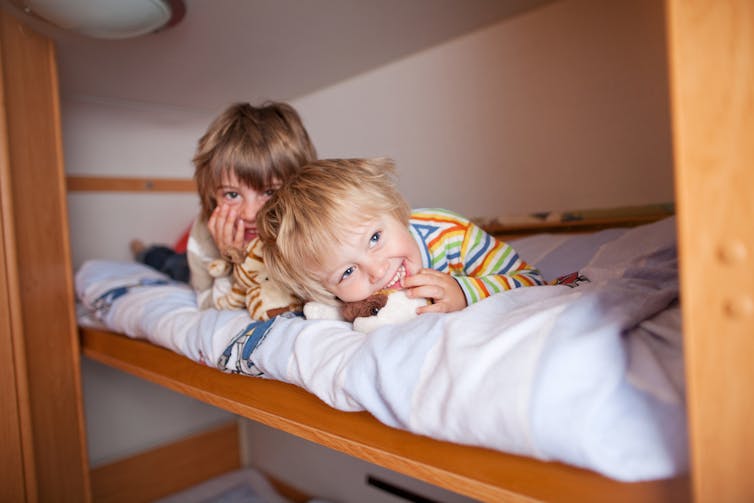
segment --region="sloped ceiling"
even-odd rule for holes
[[[215,111],[232,99],[255,101],[266,99],[291,100],[397,59],[547,3],[553,0],[185,0],[187,14],[177,26],[164,31],[129,40],[97,40],[67,32],[31,19],[30,24],[56,41],[62,96],[151,103],[191,109]],[[4,0],[4,7],[13,10],[15,6]]]

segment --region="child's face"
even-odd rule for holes
[[[237,216],[236,221],[243,221],[244,231],[244,245],[257,237],[256,222],[256,215],[264,204],[282,184],[277,180],[273,180],[271,186],[262,191],[258,191],[247,185],[240,182],[234,173],[230,171],[223,175],[220,186],[215,190],[215,200],[219,211],[224,206],[235,211]]]
[[[320,270],[315,271],[315,275],[327,290],[345,302],[349,302],[362,300],[379,291],[388,288],[400,289],[403,277],[418,273],[422,266],[420,250],[405,224],[391,216],[384,216],[367,221],[341,238],[341,242],[331,251]]]

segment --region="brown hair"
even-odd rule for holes
[[[267,190],[274,180],[284,181],[303,165],[316,159],[316,152],[297,112],[288,103],[268,102],[258,107],[245,103],[236,103],[230,106],[211,123],[206,132],[200,139],[193,161],[195,168],[194,177],[199,195],[204,219],[208,219],[217,204],[215,193],[225,173],[232,172],[240,182],[260,191]]]
[[[257,215],[257,230],[264,244],[263,251],[264,262],[271,274],[304,299],[330,303],[338,303],[314,275],[312,269],[321,265],[323,260],[354,227],[364,221],[387,213],[408,225],[410,208],[397,189],[393,162],[385,158],[371,159],[333,159],[316,161],[305,166],[274,193]]]

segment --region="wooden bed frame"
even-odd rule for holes
[[[86,455],[80,371],[80,352],[92,358],[232,412],[419,479],[484,501],[754,501],[754,429],[749,425],[754,408],[754,368],[749,361],[754,352],[754,148],[750,139],[754,124],[754,5],[748,0],[667,0],[668,41],[685,353],[692,470],[687,478],[626,485],[573,467],[436,441],[384,426],[366,413],[345,413],[330,408],[300,388],[283,383],[224,374],[152,345],[104,331],[76,329],[54,48],[50,41],[32,32],[11,15],[0,11],[0,51],[2,111],[0,115],[0,354],[2,477],[0,501],[71,501],[116,501],[107,497],[107,467],[90,472]],[[150,499],[165,490],[165,484],[148,495],[119,494],[125,500]],[[38,347],[51,357],[37,362]],[[146,187],[156,191],[165,186],[161,180]],[[120,487],[134,487],[127,474]],[[138,188],[144,181],[126,181]],[[129,471],[143,477],[145,470]]]

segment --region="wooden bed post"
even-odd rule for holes
[[[53,44],[49,40],[31,31],[10,14],[0,10],[0,71],[2,75],[0,133],[0,196],[2,243],[0,264],[3,268],[0,312],[8,315],[0,325],[0,354],[3,364],[11,362],[12,367],[4,370],[12,381],[2,383],[11,393],[1,399],[14,402],[10,409],[16,418],[5,416],[0,419],[3,429],[2,437],[19,457],[7,460],[4,443],[2,481],[19,481],[8,501],[91,501],[86,451],[79,360],[80,350],[75,319],[73,282],[70,256],[58,96],[58,86]]]
[[[749,0],[668,0],[668,18],[671,94],[679,234],[685,353],[687,370],[693,493],[696,501],[754,501],[754,428],[752,424],[754,413],[754,366],[751,360],[754,355],[754,3]]]

